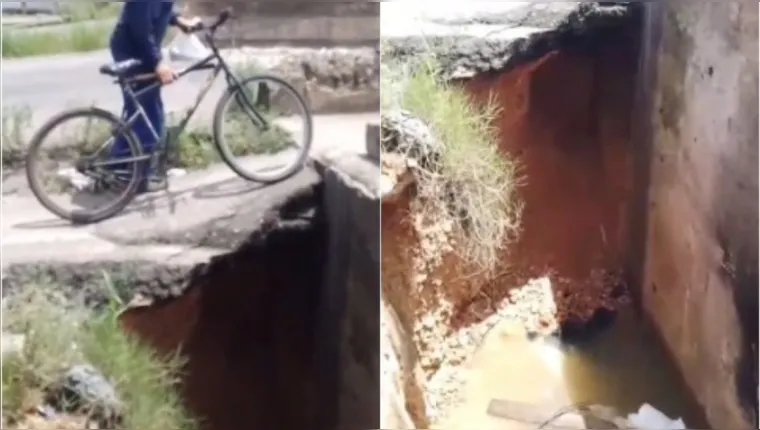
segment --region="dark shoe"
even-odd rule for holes
[[[139,185],[137,192],[138,194],[151,193],[161,191],[168,189],[168,179],[164,176],[150,176]]]

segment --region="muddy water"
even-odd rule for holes
[[[498,430],[537,428],[538,424],[563,407],[575,403],[600,404],[613,407],[623,415],[637,410],[642,403],[647,402],[672,417],[682,417],[689,428],[708,428],[701,411],[692,400],[652,330],[631,311],[622,312],[613,326],[594,339],[582,345],[560,345],[556,340],[543,340],[529,341],[523,332],[511,325],[501,324],[493,328],[468,364],[465,403],[454,410],[449,420],[439,427],[450,429],[480,428]],[[514,407],[509,414],[514,420],[489,416],[486,412],[492,399],[509,400]],[[570,423],[569,428],[583,428],[591,422],[580,420],[577,424]]]

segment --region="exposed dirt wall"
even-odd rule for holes
[[[177,299],[126,312],[122,318],[125,328],[166,354],[180,349],[188,358],[182,388],[189,407],[204,421],[204,428],[215,430],[249,428],[310,428],[315,423],[319,396],[316,395],[314,358],[317,353],[313,339],[324,260],[325,229],[323,224],[296,223],[259,233],[234,253],[225,255],[197,268],[187,292]],[[300,270],[292,270],[296,263]]]
[[[188,359],[182,380],[182,390],[189,407],[202,421],[204,430],[273,429],[343,429],[376,428],[380,425],[377,410],[379,388],[378,369],[379,322],[378,273],[377,217],[377,205],[372,198],[359,198],[353,191],[356,187],[329,168],[322,183],[266,216],[262,226],[234,251],[213,258],[209,263],[196,266],[179,295],[126,311],[122,316],[123,327],[163,353],[182,352]]]
[[[433,327],[441,321],[426,321],[428,312],[447,302],[455,306],[453,310],[442,312],[449,334],[492,315],[498,303],[507,298],[511,289],[525,285],[527,280],[550,274],[560,320],[568,327],[586,328],[585,323],[601,307],[615,308],[623,295],[628,266],[629,225],[633,192],[633,145],[630,138],[630,121],[637,60],[638,33],[624,31],[601,39],[601,44],[578,44],[573,47],[551,52],[535,61],[501,73],[483,74],[461,83],[477,103],[492,99],[502,111],[495,121],[504,155],[521,161],[522,185],[518,192],[525,206],[520,238],[503,253],[501,270],[496,278],[487,281],[466,271],[468,267],[453,253],[447,254],[432,273],[423,273],[414,265],[429,238],[421,237],[412,218],[413,185],[382,202],[382,241],[383,297],[398,318],[399,330],[412,336],[419,355],[406,351],[406,408],[418,427],[425,428],[431,408],[418,388],[426,383],[422,369],[429,376],[444,361],[440,354],[457,352],[437,347],[446,335]],[[467,357],[448,357],[446,363],[455,363]]]
[[[666,2],[651,25],[661,39],[651,58],[657,71],[653,85],[651,152],[650,163],[646,257],[642,287],[643,304],[660,331],[697,398],[703,406],[712,428],[757,428],[758,214],[758,53],[757,4],[753,2],[683,4]]]
[[[515,285],[514,278],[536,277],[552,272],[560,317],[585,318],[596,305],[612,304],[623,282],[628,258],[630,207],[633,186],[632,145],[630,139],[630,119],[637,55],[636,33],[625,33],[596,46],[584,46],[551,53],[539,60],[499,75],[480,76],[464,84],[477,101],[485,102],[493,96],[502,110],[496,121],[503,151],[521,163],[522,185],[518,192],[525,206],[520,237],[503,258],[509,273],[487,287],[496,295],[508,285]]]

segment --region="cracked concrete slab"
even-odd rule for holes
[[[307,192],[321,181],[320,176],[311,168],[307,168],[286,181],[266,186],[235,178],[148,197],[135,203],[129,213],[102,222],[95,227],[95,236],[122,244],[175,243],[217,247],[230,249],[236,247],[246,235],[257,228],[263,220],[263,216],[268,210],[294,194]]]
[[[203,171],[191,172],[184,176],[172,178],[169,190],[139,197],[120,215],[95,225],[73,226],[49,213],[20,185],[13,194],[3,194],[2,233],[3,263],[11,264],[45,259],[53,261],[76,262],[105,255],[115,259],[129,259],[132,252],[147,252],[148,259],[164,260],[168,257],[155,249],[149,252],[128,246],[155,244],[170,244],[186,247],[202,247],[214,249],[232,249],[262,222],[267,212],[295,194],[309,195],[321,181],[320,175],[312,165],[285,181],[271,185],[252,183],[239,178],[224,165],[219,164]],[[367,123],[378,121],[379,114],[316,116],[312,157],[318,160],[335,151],[352,154],[366,153],[365,137]]]
[[[417,8],[398,2],[382,3],[381,25],[386,55],[402,59],[418,56],[423,53],[432,51],[441,62],[445,73],[452,78],[468,78],[480,73],[497,72],[539,58],[553,50],[560,48],[572,39],[598,37],[597,33],[620,25],[635,17],[635,8],[625,3],[597,2],[505,2],[498,4],[494,2],[472,3],[465,5],[443,5],[439,8]]]

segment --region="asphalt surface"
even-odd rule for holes
[[[110,55],[106,50],[87,53],[69,54],[23,59],[13,59],[3,60],[0,69],[3,109],[29,107],[34,113],[34,125],[38,125],[51,116],[68,107],[94,105],[117,112],[121,109],[121,98],[120,91],[111,78],[100,74],[98,70],[100,66],[111,62]],[[208,75],[208,72],[198,72],[185,77],[164,89],[164,100],[168,111],[178,110],[192,105],[196,95]],[[212,107],[221,92],[222,84],[220,79],[205,100],[204,108],[208,105]]]

